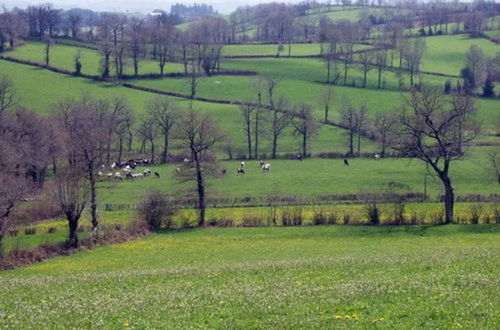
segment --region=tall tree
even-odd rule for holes
[[[252,134],[253,118],[253,114],[256,109],[255,105],[251,103],[244,103],[240,105],[240,109],[242,116],[244,129],[246,134],[247,145],[248,151],[248,159],[252,159]]]
[[[302,157],[307,159],[308,155],[308,143],[310,139],[317,135],[319,128],[319,124],[314,116],[313,111],[313,107],[308,104],[303,103],[297,106],[296,106],[291,115],[291,123],[294,129],[294,135],[302,137]]]
[[[272,158],[276,160],[277,154],[278,144],[278,140],[282,135],[284,133],[284,129],[288,126],[289,122],[289,116],[287,113],[287,107],[289,103],[284,97],[280,97],[276,105],[271,108],[271,118],[270,123],[271,127],[272,147]]]
[[[198,224],[200,227],[205,225],[206,201],[206,187],[205,187],[207,176],[213,175],[213,163],[210,151],[216,143],[222,141],[222,136],[214,124],[212,118],[206,115],[203,115],[193,109],[189,109],[182,117],[177,129],[177,136],[181,142],[191,153],[193,162],[184,169],[186,171],[181,171],[183,177],[196,182],[198,198],[199,219]]]
[[[412,92],[410,96],[404,98],[404,108],[396,126],[398,139],[395,143],[395,147],[402,155],[416,158],[421,160],[429,166],[438,176],[444,186],[445,223],[452,223],[454,218],[454,190],[449,172],[453,160],[458,159],[464,156],[464,146],[475,138],[479,133],[479,124],[472,117],[476,110],[473,100],[468,96],[455,94],[450,97],[442,94],[441,91],[424,89],[420,92]]]
[[[58,173],[55,179],[55,199],[61,210],[64,214],[68,223],[69,233],[68,242],[68,246],[75,248],[79,247],[78,234],[78,227],[81,216],[88,202],[90,193],[88,183],[85,179],[85,177],[80,168],[71,168]]]
[[[167,163],[168,159],[168,154],[170,137],[173,129],[177,121],[180,116],[180,111],[178,107],[172,103],[170,99],[166,97],[158,97],[153,99],[149,105],[150,111],[154,119],[158,124],[163,135],[164,141],[161,163],[163,164]]]

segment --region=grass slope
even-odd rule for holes
[[[100,328],[105,329],[128,328],[297,328],[317,329],[351,327],[370,328],[377,326],[392,328],[498,328],[498,299],[500,282],[497,275],[500,257],[498,226],[382,227],[333,227],[229,229],[197,230],[157,234],[143,240],[107,247],[52,260],[13,271],[0,272],[0,323],[7,328]]]

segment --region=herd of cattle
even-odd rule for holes
[[[125,161],[113,162],[110,167],[111,171],[105,173],[106,166],[102,164],[101,170],[97,173],[99,177],[104,177],[108,179],[113,179],[118,181],[122,181],[125,179],[143,179],[148,176],[154,175],[155,178],[160,178],[160,174],[155,171],[154,173],[148,168],[136,172],[137,167],[152,165],[151,159],[131,159],[133,160]],[[262,172],[266,173],[270,173],[272,165],[261,160],[259,163]],[[244,160],[236,170],[237,175],[245,175],[246,173]],[[186,166],[192,163],[192,160],[185,158],[183,161]],[[380,154],[375,154],[374,158],[378,160],[381,158]],[[181,172],[181,168],[177,166],[176,171],[179,175]],[[344,158],[344,165],[349,166],[348,160]],[[297,160],[302,162],[302,156],[298,155]],[[224,175],[228,172],[224,168],[221,173]]]
[[[109,179],[113,179],[118,181],[122,181],[125,179],[143,179],[148,176],[152,175],[152,171],[147,168],[139,172],[135,172],[136,168],[140,166],[147,166],[152,164],[152,161],[149,159],[136,159],[134,160],[114,162],[110,165],[111,171],[106,173],[102,172],[106,169],[106,165],[102,165],[100,171],[96,174],[100,177],[105,177]],[[154,172],[155,178],[160,178],[160,174],[158,172]]]

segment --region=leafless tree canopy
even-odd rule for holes
[[[454,195],[449,170],[453,160],[463,157],[466,151],[466,145],[477,137],[479,133],[479,124],[473,118],[476,108],[472,99],[465,95],[455,94],[450,97],[444,95],[439,91],[425,89],[421,92],[413,92],[410,96],[405,98],[405,106],[399,120],[397,133],[399,137],[394,148],[403,155],[420,159],[430,166],[437,174],[443,183],[445,192],[446,222],[453,222],[453,213]]]

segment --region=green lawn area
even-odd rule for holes
[[[20,98],[20,104],[44,114],[53,113],[55,103],[70,98],[79,98],[86,93],[95,97],[103,97],[107,98],[120,97],[126,98],[140,118],[145,115],[147,102],[154,98],[155,94],[124,88],[110,83],[96,82],[81,78],[76,78],[55,73],[42,69],[4,61],[0,61],[0,71],[9,76],[13,80]],[[239,108],[233,105],[225,105],[202,102],[193,102],[194,107],[206,113],[213,115],[219,128],[231,137],[235,145],[235,155],[241,154],[245,152],[244,136]],[[320,131],[318,137],[312,142],[311,149],[313,153],[334,151],[339,152],[345,152],[345,145],[344,130],[328,126],[323,126]],[[296,153],[299,149],[299,141],[288,132],[280,142],[279,153]],[[262,150],[265,154],[271,152],[270,138],[263,137],[262,142]],[[185,109],[190,101],[183,99],[171,98]],[[374,145],[366,140],[365,145],[370,148]],[[167,80],[186,82],[184,80],[178,80],[171,79]]]
[[[416,160],[400,159],[352,159],[349,166],[344,166],[342,159],[310,159],[303,162],[291,160],[271,160],[272,170],[268,175],[261,172],[257,161],[246,161],[246,176],[237,176],[236,171],[240,161],[221,161],[220,166],[228,170],[227,175],[221,178],[210,179],[208,187],[210,197],[226,198],[229,204],[233,198],[243,199],[247,197],[252,198],[251,203],[265,203],[266,197],[273,193],[278,193],[283,196],[311,199],[327,195],[344,194],[355,194],[361,191],[383,191],[390,182],[407,185],[411,191],[423,193],[425,168],[422,162]],[[155,167],[151,169],[161,174],[161,179],[147,178],[143,180],[130,181],[126,180],[120,183],[104,181],[100,184],[100,203],[123,204],[136,203],[146,191],[153,189],[175,192],[177,196],[194,192],[194,186],[188,183],[178,183],[174,176],[177,165]],[[498,192],[498,185],[491,179],[486,169],[486,148],[476,148],[467,158],[452,164],[451,175],[457,197],[469,194],[489,194]],[[435,200],[442,192],[442,185],[437,177],[427,177],[429,197]]]
[[[101,56],[97,51],[88,49],[56,44],[51,47],[51,65],[69,70],[74,70],[74,57],[77,52],[81,52],[82,73],[92,75],[100,75],[100,70]],[[5,55],[16,58],[33,61],[41,63],[45,63],[45,44],[40,42],[28,42],[24,45],[16,48],[14,51],[5,53]],[[152,60],[142,60],[139,65],[139,74],[159,74],[160,70],[157,62]],[[166,73],[179,72],[183,72],[184,68],[180,63],[166,63],[165,70]],[[132,60],[128,58],[125,69],[125,74],[133,75]],[[112,75],[115,71],[112,64]]]
[[[422,70],[426,71],[442,73],[454,75],[459,75],[461,69],[464,65],[465,57],[468,50],[472,45],[476,45],[481,48],[486,55],[491,56],[495,56],[500,50],[500,46],[493,43],[485,39],[479,38],[471,38],[467,35],[447,35],[443,36],[436,36],[425,38],[427,47],[422,60]]]
[[[378,227],[348,227],[252,228],[192,230],[156,234],[142,240],[105,247],[40,263],[12,271],[0,272],[0,323],[7,328],[68,328],[75,327],[113,329],[122,328],[302,328],[306,329],[383,327],[388,328],[498,328],[500,247],[498,226],[452,226]]]
[[[238,45],[228,45],[224,46],[223,53],[224,56],[247,55],[269,55],[274,56],[277,54],[278,44],[240,44]],[[318,55],[321,53],[321,47],[319,43],[295,43],[291,45],[291,56]],[[284,48],[280,55],[284,57],[288,56],[288,44],[283,44]],[[355,50],[370,48],[370,46],[368,45],[359,44],[354,47]]]

